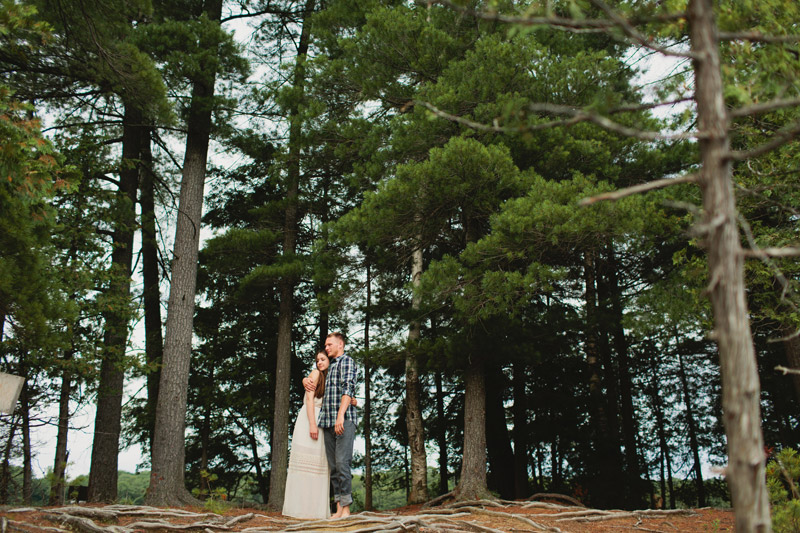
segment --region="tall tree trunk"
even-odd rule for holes
[[[446,423],[444,409],[444,397],[441,371],[436,371],[434,375],[436,395],[436,403],[437,417],[439,424],[439,431],[437,438],[439,453],[439,495],[449,492],[449,487],[447,439]]]
[[[152,455],[152,449],[160,372],[163,348],[160,290],[159,285],[160,281],[155,208],[155,177],[152,154],[150,146],[152,129],[148,129],[141,151],[141,194],[140,198],[141,212],[142,261],[144,318],[145,330],[145,350],[147,365],[146,386],[147,392],[146,415],[148,431],[149,451]]]
[[[417,351],[421,334],[421,323],[415,315],[410,324],[408,335],[408,348],[405,360],[406,409],[406,420],[411,458],[411,484],[408,504],[414,504],[428,501],[427,478],[427,462],[421,404],[421,390],[417,355]],[[416,290],[419,285],[423,269],[423,254],[422,249],[418,247],[412,252],[412,260],[411,277],[414,290],[412,298],[412,313],[418,312],[421,302],[421,298]]]
[[[462,500],[482,499],[488,496],[486,469],[486,429],[484,360],[482,354],[474,353],[469,355],[468,362],[464,377],[465,384],[464,413],[464,440],[462,466],[459,483],[455,490],[456,498]]]
[[[720,65],[718,31],[714,20],[714,0],[690,0],[687,11],[689,26],[690,48],[694,55],[693,62],[698,121],[700,157],[702,166],[699,176],[703,199],[705,241],[708,251],[710,285],[708,289],[714,316],[714,335],[719,348],[722,388],[722,403],[728,450],[727,479],[729,483],[738,533],[771,532],[771,520],[765,477],[764,441],[760,423],[760,387],[745,295],[742,252],[733,190],[727,115]]]
[[[516,499],[522,499],[529,496],[528,453],[527,408],[527,396],[525,388],[527,379],[525,364],[517,360],[513,365],[513,388],[514,402],[513,406],[514,426],[513,432],[514,448],[514,493]]]
[[[30,431],[30,389],[27,382],[23,385],[20,398],[20,408],[22,419],[23,457],[23,476],[22,499],[24,505],[30,505],[32,500],[32,494],[33,490],[32,483],[32,463]]]
[[[607,403],[603,396],[601,359],[598,344],[598,324],[596,268],[596,254],[594,250],[586,250],[584,260],[586,325],[587,329],[585,346],[589,376],[588,382],[590,409],[590,436],[596,455],[589,462],[589,470],[591,478],[589,489],[589,495],[592,505],[603,507],[618,507],[624,486],[620,481],[621,464],[617,442],[613,437],[607,411]]]
[[[293,296],[297,280],[295,274],[285,273],[279,283],[280,302],[278,322],[277,353],[273,423],[273,444],[271,448],[271,470],[268,509],[279,512],[283,506],[289,456],[289,417],[290,377],[291,369]],[[293,87],[298,96],[289,111],[290,128],[289,135],[289,157],[287,164],[286,206],[283,233],[283,257],[288,261],[296,261],[297,233],[299,215],[298,202],[301,168],[302,118],[300,112],[300,104],[304,94],[306,81],[305,64],[310,38],[310,17],[315,8],[315,0],[307,0],[304,9],[302,28],[298,48],[293,80]]]
[[[692,395],[690,390],[683,357],[679,349],[677,354],[679,365],[679,378],[681,383],[685,407],[689,437],[691,451],[694,463],[693,468],[698,496],[698,507],[706,507],[706,502],[705,491],[702,473],[702,466],[700,461],[698,437],[692,402]]]
[[[366,300],[364,326],[364,348],[365,352],[364,361],[364,380],[365,390],[364,413],[363,417],[365,445],[364,468],[364,487],[365,491],[364,506],[366,511],[374,511],[373,496],[373,481],[371,455],[372,451],[371,428],[371,394],[370,390],[371,384],[370,339],[371,311],[371,270],[369,260],[367,260],[366,267]]]
[[[493,365],[486,370],[486,430],[487,450],[490,470],[486,485],[490,490],[498,492],[503,499],[514,499],[514,456],[506,420],[505,410],[503,402],[504,390],[504,385],[507,381],[500,368]]]
[[[119,180],[120,184],[116,209],[116,220],[112,240],[111,281],[106,294],[108,310],[105,314],[104,349],[100,370],[88,492],[89,502],[115,502],[117,498],[117,479],[125,358],[131,313],[130,308],[130,292],[138,183],[138,163],[144,136],[141,111],[134,105],[126,104],[123,122],[122,158]]]
[[[69,424],[69,404],[72,382],[72,372],[67,368],[74,355],[74,349],[70,348],[64,355],[64,367],[62,371],[59,399],[59,406],[58,427],[53,472],[48,504],[52,506],[64,504],[65,480],[65,472],[68,455],[67,448]]]
[[[620,406],[620,420],[622,439],[625,449],[625,470],[628,491],[625,498],[625,502],[629,507],[638,508],[645,503],[645,489],[642,485],[641,480],[640,458],[638,452],[637,440],[638,430],[633,402],[632,383],[630,372],[628,341],[624,331],[623,322],[623,309],[621,291],[617,275],[620,268],[615,255],[613,241],[606,245],[605,275],[609,290],[608,298],[610,306],[609,310],[610,326],[617,359]]]
[[[197,266],[204,185],[212,116],[214,85],[216,77],[216,55],[212,54],[199,71],[199,75],[194,81],[187,125],[188,129],[176,228],[162,365],[159,387],[152,454],[151,478],[145,501],[150,505],[175,506],[198,503],[185,489],[185,430],[189,373],[192,345],[192,331],[195,303]],[[218,23],[221,18],[222,0],[207,0],[205,7],[209,20]],[[200,40],[201,49],[216,50],[218,43],[215,37],[203,35]]]

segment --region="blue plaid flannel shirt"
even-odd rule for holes
[[[331,361],[326,380],[323,401],[318,421],[318,428],[330,428],[334,427],[343,395],[355,397],[356,375],[356,368],[354,360],[347,355],[343,354]],[[346,409],[345,420],[356,422],[356,408],[351,405]]]

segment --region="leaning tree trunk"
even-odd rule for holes
[[[771,532],[770,512],[765,477],[765,462],[760,407],[760,387],[745,295],[742,252],[733,190],[727,115],[721,76],[717,29],[713,10],[714,0],[690,0],[688,7],[690,48],[694,55],[695,91],[700,139],[699,143],[702,168],[699,177],[703,197],[705,242],[708,248],[709,274],[710,284],[708,290],[713,309],[715,328],[713,334],[718,344],[722,382],[722,403],[728,450],[727,478],[730,488],[738,533]]]
[[[149,505],[174,506],[198,503],[185,489],[185,430],[189,373],[192,345],[192,331],[195,303],[198,251],[208,148],[211,129],[214,86],[216,75],[216,55],[211,53],[194,81],[187,125],[188,129],[176,228],[168,309],[152,451],[152,465],[150,483],[145,500]],[[222,0],[208,0],[205,5],[209,20],[219,22],[221,18]],[[201,36],[201,49],[214,50],[218,45],[216,36]]]
[[[292,336],[292,314],[294,290],[297,280],[296,275],[285,272],[279,283],[280,301],[278,323],[277,352],[271,457],[271,467],[268,509],[279,512],[283,506],[289,459],[289,406]],[[315,0],[307,0],[304,8],[303,23],[297,53],[293,84],[299,96],[290,109],[289,158],[287,169],[286,205],[284,216],[283,241],[283,256],[288,261],[296,260],[297,231],[299,215],[298,202],[301,168],[302,119],[300,111],[300,104],[303,97],[306,80],[305,65],[310,36],[310,17],[315,8]]]
[[[487,369],[485,382],[486,390],[486,432],[489,473],[487,480],[487,486],[493,492],[499,493],[501,498],[510,500],[514,498],[514,455],[508,430],[503,399],[506,385],[508,381],[501,368],[492,363]]]
[[[411,458],[411,483],[408,504],[414,504],[428,501],[427,478],[427,462],[421,404],[421,389],[417,356],[416,352],[421,334],[421,324],[416,315],[411,322],[408,334],[408,347],[405,362],[406,408],[406,420]],[[417,291],[423,270],[423,255],[421,247],[416,247],[412,254],[411,280],[414,292],[412,296],[412,313],[418,312],[421,302],[421,298]]]
[[[143,135],[141,110],[131,104],[126,104],[123,122],[122,156],[115,226],[112,239],[111,282],[105,295],[106,303],[104,345],[97,396],[97,402],[88,491],[88,500],[94,502],[115,502],[117,498],[117,479],[119,446],[124,378],[124,363],[128,337],[130,317],[130,293],[134,230],[136,219],[136,205],[138,185],[138,169],[135,162],[140,157]]]

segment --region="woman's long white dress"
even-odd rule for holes
[[[282,514],[288,516],[312,519],[325,519],[330,517],[329,488],[329,470],[325,451],[323,431],[319,431],[318,440],[311,439],[307,410],[304,398],[304,404],[298,415],[293,431],[284,503]],[[318,417],[323,398],[314,398],[315,418]]]

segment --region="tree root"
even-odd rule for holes
[[[533,501],[546,499],[550,499],[563,501],[575,506],[581,507],[585,507],[585,505],[576,499],[566,495],[557,493],[537,493],[527,498],[527,501]]]

